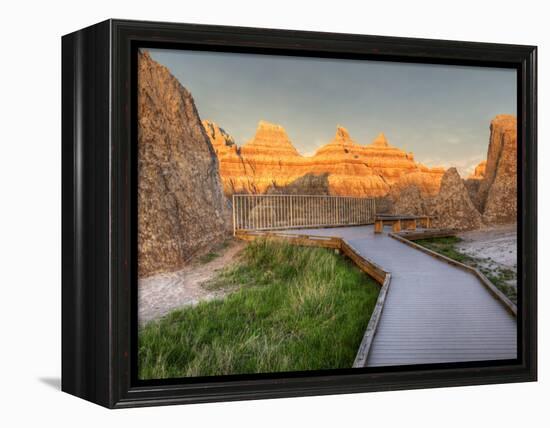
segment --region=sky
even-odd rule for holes
[[[253,137],[259,120],[263,120],[282,125],[296,149],[303,155],[313,155],[317,148],[331,141],[339,124],[347,128],[356,143],[369,144],[381,131],[385,134],[390,144],[408,152],[413,152],[416,160],[430,166],[456,167],[463,177],[468,175],[479,162],[486,159],[491,119],[498,114],[516,114],[516,71],[511,69],[459,66],[397,63],[377,61],[351,60],[158,49],[149,49],[152,58],[169,68],[171,72],[192,94],[201,118],[213,121],[233,136],[240,146]]]

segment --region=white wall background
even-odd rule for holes
[[[218,0],[170,1],[161,0],[89,1],[6,1],[1,4],[0,123],[0,273],[0,424],[6,427],[44,425],[93,427],[123,424],[127,427],[196,426],[282,427],[318,425],[346,427],[350,425],[447,427],[482,426],[540,426],[548,416],[549,377],[546,363],[549,353],[549,337],[539,333],[540,382],[536,383],[377,393],[109,411],[60,392],[60,221],[61,211],[60,176],[60,36],[109,17],[120,18],[402,36],[539,45],[539,165],[548,162],[548,109],[550,60],[545,50],[549,48],[548,13],[542,1],[415,1],[399,0],[374,2],[337,0],[326,2]],[[539,278],[539,330],[544,333],[549,324],[548,268],[541,262]],[[550,205],[543,189],[549,178],[548,169],[539,171],[540,219],[548,218]],[[548,257],[548,226],[548,222],[539,224],[540,261]]]

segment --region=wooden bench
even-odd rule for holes
[[[403,228],[407,230],[416,230],[418,225],[421,227],[426,229],[431,227],[431,216],[398,215],[377,215],[375,218],[375,233],[382,233],[384,225],[392,225],[392,232],[400,232]]]

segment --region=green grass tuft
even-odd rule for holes
[[[203,264],[209,263],[210,262],[219,257],[219,254],[215,252],[210,252],[206,254],[199,258],[199,262]]]
[[[327,249],[298,247],[271,241],[259,240],[248,245],[239,263],[221,273],[207,285],[211,288],[240,288],[222,300],[205,302],[173,312],[161,320],[147,324],[139,331],[139,378],[146,379],[328,369],[351,367],[378,296],[378,285],[348,260]]]

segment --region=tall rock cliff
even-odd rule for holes
[[[283,127],[262,121],[258,125],[255,137],[239,148],[230,137],[224,136],[217,125],[205,121],[205,127],[218,156],[220,164],[220,173],[226,195],[234,193],[265,193],[267,189],[284,187],[306,175],[327,176],[330,194],[339,195],[381,197],[387,195],[392,187],[401,188],[416,185],[424,196],[431,196],[437,194],[444,168],[429,168],[414,161],[414,156],[390,145],[385,136],[381,133],[369,146],[356,143],[344,127],[338,125],[334,138],[327,144],[319,148],[313,157],[301,156],[294,147]],[[301,185],[309,181],[304,180]]]
[[[517,221],[517,120],[515,116],[509,115],[498,115],[492,120],[490,128],[490,139],[484,176],[480,183],[477,197],[480,205],[480,209],[483,214],[483,218],[486,223],[509,223]]]
[[[167,68],[157,63],[146,53],[139,53],[138,68],[138,272],[140,277],[163,271],[178,269],[194,256],[224,241],[229,224],[228,208],[224,197],[218,170],[218,160],[202,125],[191,94],[171,75]]]

